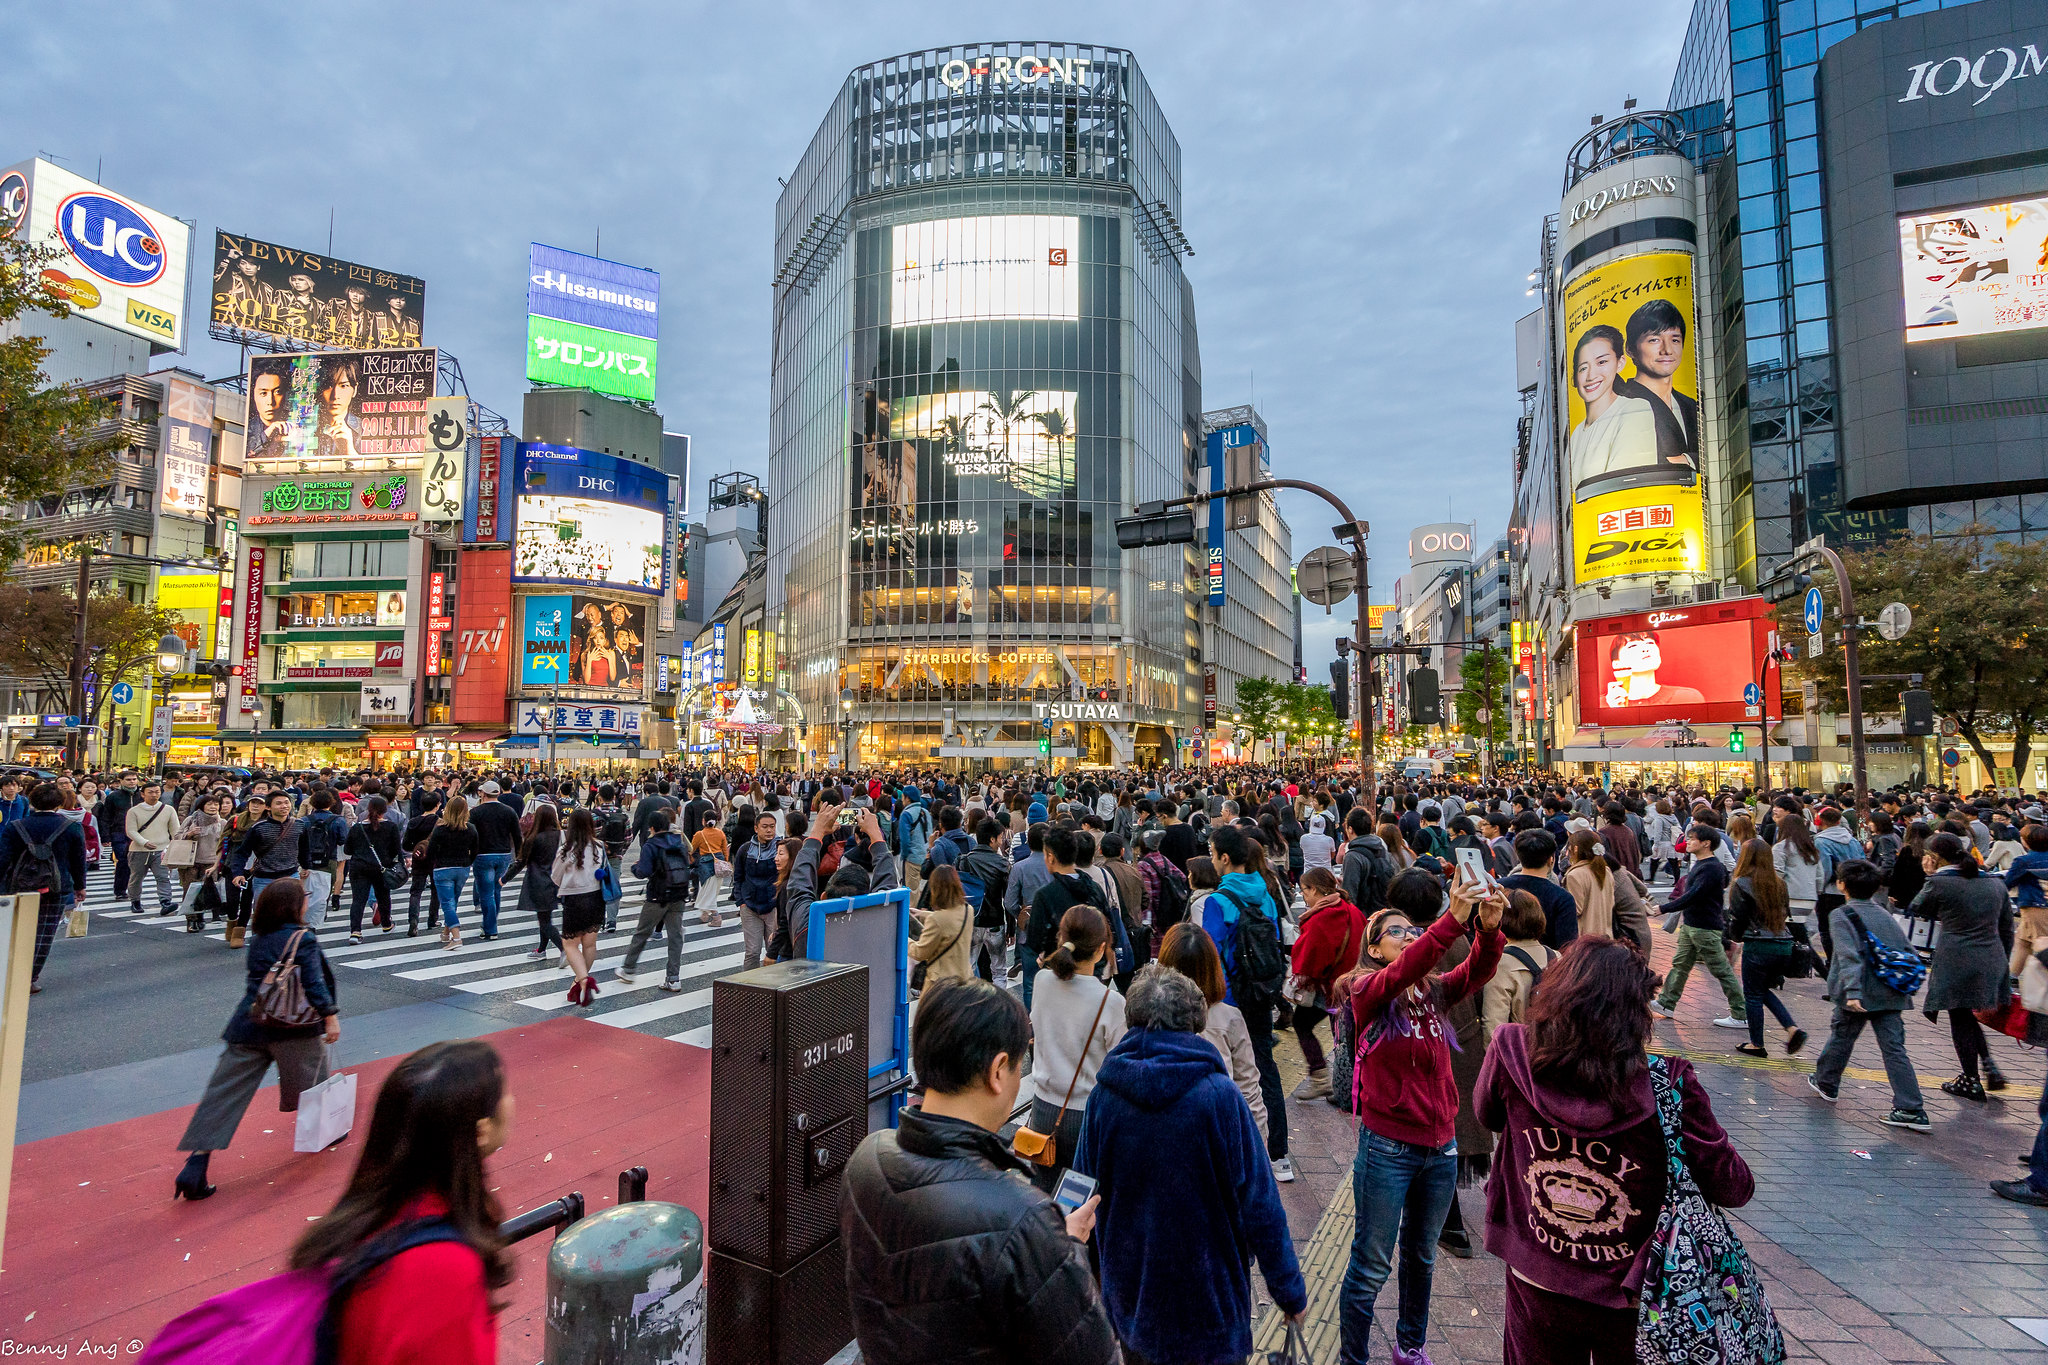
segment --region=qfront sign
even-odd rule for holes
[[[2048,70],[2048,63],[2033,43],[2018,49],[2008,46],[1995,47],[1973,58],[1962,54],[1916,63],[1908,69],[1905,92],[1897,103],[1959,95],[1975,95],[1967,102],[1980,106],[2011,81],[2040,75]]]
[[[970,60],[954,59],[940,68],[940,80],[956,93],[965,90],[970,83],[980,83],[983,87],[1033,85],[1043,81],[1054,86],[1087,85],[1092,59],[1076,57],[1063,59],[1034,56],[1017,57],[995,56]]]

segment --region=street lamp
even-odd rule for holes
[[[188,650],[183,640],[175,634],[167,634],[158,641],[155,664],[159,677],[157,692],[157,710],[168,706],[168,690],[170,679],[185,672],[188,665]],[[160,777],[167,752],[169,735],[166,730],[158,744],[157,721],[152,714],[152,746],[157,756],[157,769]]]
[[[850,773],[852,768],[853,741],[853,726],[851,715],[854,703],[854,691],[850,687],[842,689],[840,696],[840,703],[842,714],[842,733],[843,767],[845,771]]]

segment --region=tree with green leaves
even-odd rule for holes
[[[33,589],[15,582],[0,582],[0,674],[31,681],[53,694],[68,698],[76,616],[76,597],[71,587]],[[131,602],[118,591],[99,591],[87,598],[86,667],[98,680],[92,714],[81,717],[86,725],[98,724],[109,707],[113,684],[125,679],[145,689],[150,683],[157,645],[166,634],[179,634],[184,622],[174,611]]]
[[[1453,697],[1456,721],[1466,732],[1484,735],[1486,726],[1478,718],[1480,711],[1486,709],[1500,710],[1500,699],[1508,683],[1511,672],[1506,650],[1477,650],[1467,649],[1460,660],[1461,686]],[[1496,736],[1507,733],[1504,717],[1496,716]]]
[[[0,509],[62,496],[68,487],[107,478],[109,453],[120,443],[110,428],[96,434],[106,415],[103,403],[68,386],[52,386],[41,365],[53,351],[41,338],[25,333],[0,342]],[[35,312],[61,318],[70,316],[70,303],[41,273],[61,253],[52,246],[34,244],[23,236],[0,235],[0,324],[20,323],[32,332]],[[0,514],[0,568],[11,563],[21,555],[27,532],[25,523]]]
[[[1951,721],[1988,771],[1998,766],[1985,743],[1991,734],[2012,734],[2012,768],[2026,772],[2034,737],[2048,710],[2043,684],[2048,677],[2048,543],[1987,543],[1983,527],[1971,527],[1971,534],[1957,540],[1902,539],[1842,558],[1862,616],[1873,617],[1890,601],[1904,602],[1913,612],[1913,626],[1900,641],[1886,642],[1872,629],[1858,637],[1861,674],[1920,674],[1937,714]],[[1819,684],[1837,713],[1846,714],[1845,655],[1832,647],[1815,659],[1800,655],[1796,667]],[[1906,683],[1889,680],[1863,685],[1865,710],[1892,711]],[[1788,641],[1804,639],[1803,604],[1796,599],[1780,607],[1780,636]],[[1828,636],[1832,642],[1842,621],[1832,574],[1814,576],[1829,604]]]
[[[1297,748],[1305,748],[1318,739],[1327,738],[1324,727],[1335,724],[1335,714],[1329,690],[1325,687],[1290,682],[1281,687],[1279,708],[1281,725]]]
[[[1281,728],[1282,684],[1268,677],[1248,676],[1239,679],[1234,686],[1233,703],[1237,717],[1236,725],[1251,734],[1253,758],[1255,762],[1257,744],[1263,738],[1270,738]]]

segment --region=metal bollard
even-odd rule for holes
[[[704,1256],[702,1223],[683,1205],[643,1200],[593,1214],[561,1232],[548,1253],[544,1365],[700,1365],[704,1357]]]

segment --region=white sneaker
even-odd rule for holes
[[[661,984],[660,989],[666,992],[673,993],[680,993],[684,988],[683,983],[678,980],[667,980]]]
[[[1273,1161],[1272,1166],[1274,1177],[1278,1183],[1290,1183],[1296,1180],[1296,1173],[1290,1157],[1281,1157]]]
[[[620,982],[630,984],[635,980],[634,976],[630,974],[622,967],[615,969],[615,979]]]
[[[1747,1030],[1748,1026],[1746,1021],[1737,1020],[1729,1016],[1713,1019],[1713,1026],[1728,1029]]]

